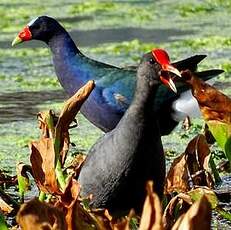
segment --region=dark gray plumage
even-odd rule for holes
[[[94,146],[90,150],[86,160],[81,170],[79,177],[79,181],[81,185],[81,195],[86,196],[93,193],[93,199],[91,203],[91,207],[102,208],[106,208],[114,215],[118,215],[123,214],[133,208],[140,213],[145,196],[145,185],[148,180],[154,180],[155,190],[161,197],[163,191],[165,172],[165,159],[158,125],[155,118],[156,116],[153,107],[153,103],[158,87],[161,83],[159,76],[161,67],[150,54],[146,54],[143,58],[139,66],[137,73],[137,84],[134,99],[115,129],[108,133],[98,140]]]

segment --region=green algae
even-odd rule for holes
[[[230,12],[231,10],[231,2],[228,0],[206,0],[204,1],[197,1],[180,4],[178,4],[176,8],[178,12],[182,17],[197,16],[199,15],[197,14],[209,14],[218,11],[226,11]]]
[[[174,42],[171,45],[172,47],[180,49],[181,47],[188,48],[189,48],[195,51],[201,50],[205,50],[209,51],[212,50],[216,51],[217,50],[230,48],[231,44],[231,37],[215,36],[210,36],[204,37],[203,35],[203,37],[188,39],[183,40]]]

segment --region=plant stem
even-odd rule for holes
[[[39,199],[38,197],[39,201],[44,201],[46,197],[46,196],[45,192],[41,191],[40,191],[39,195]]]
[[[47,122],[49,130],[50,138],[52,138],[53,139],[55,155],[55,169],[56,177],[60,186],[63,191],[66,187],[65,178],[63,174],[62,167],[60,161],[60,140],[61,136],[59,131],[57,136],[57,129],[54,125],[53,117],[50,112],[48,117],[47,118]]]
[[[219,185],[222,181],[220,177],[219,173],[216,167],[215,163],[213,159],[213,155],[211,155],[209,161],[209,163],[213,173],[216,185]]]
[[[62,190],[64,190],[66,186],[65,178],[63,173],[61,164],[59,159],[57,159],[56,166],[55,170],[57,179]]]

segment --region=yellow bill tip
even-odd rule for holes
[[[14,46],[22,42],[22,41],[21,37],[20,39],[18,35],[13,41],[12,44],[12,46]]]

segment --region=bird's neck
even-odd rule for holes
[[[158,85],[154,84],[155,85],[150,85],[150,83],[145,81],[146,80],[138,80],[137,83],[136,89],[131,109],[137,111],[137,112],[148,113],[154,113],[153,106],[153,101],[155,100],[155,96],[158,88]]]
[[[70,36],[65,30],[61,30],[60,32],[51,37],[47,43],[50,48],[53,55],[53,59],[57,59],[57,60],[61,59],[70,58],[76,56],[77,54],[82,55],[78,48],[76,46],[74,42]]]
[[[76,91],[78,89],[89,79],[88,69],[86,66],[87,64],[86,57],[81,53],[68,33],[63,29],[58,33],[51,37],[47,43],[52,53],[54,66],[56,74],[61,84],[65,90],[69,95],[73,95]]]
[[[121,158],[121,162],[128,162],[136,160],[140,160],[140,154],[143,151],[137,151],[146,146],[150,146],[156,143],[156,145],[159,149],[160,138],[159,129],[155,116],[155,112],[153,108],[153,104],[158,86],[154,86],[150,87],[148,84],[144,83],[138,81],[135,95],[131,104],[120,121],[117,126],[114,130],[112,142],[117,144],[116,151],[117,158]],[[121,143],[130,143],[128,144],[121,145]],[[150,155],[145,157],[150,158]]]

